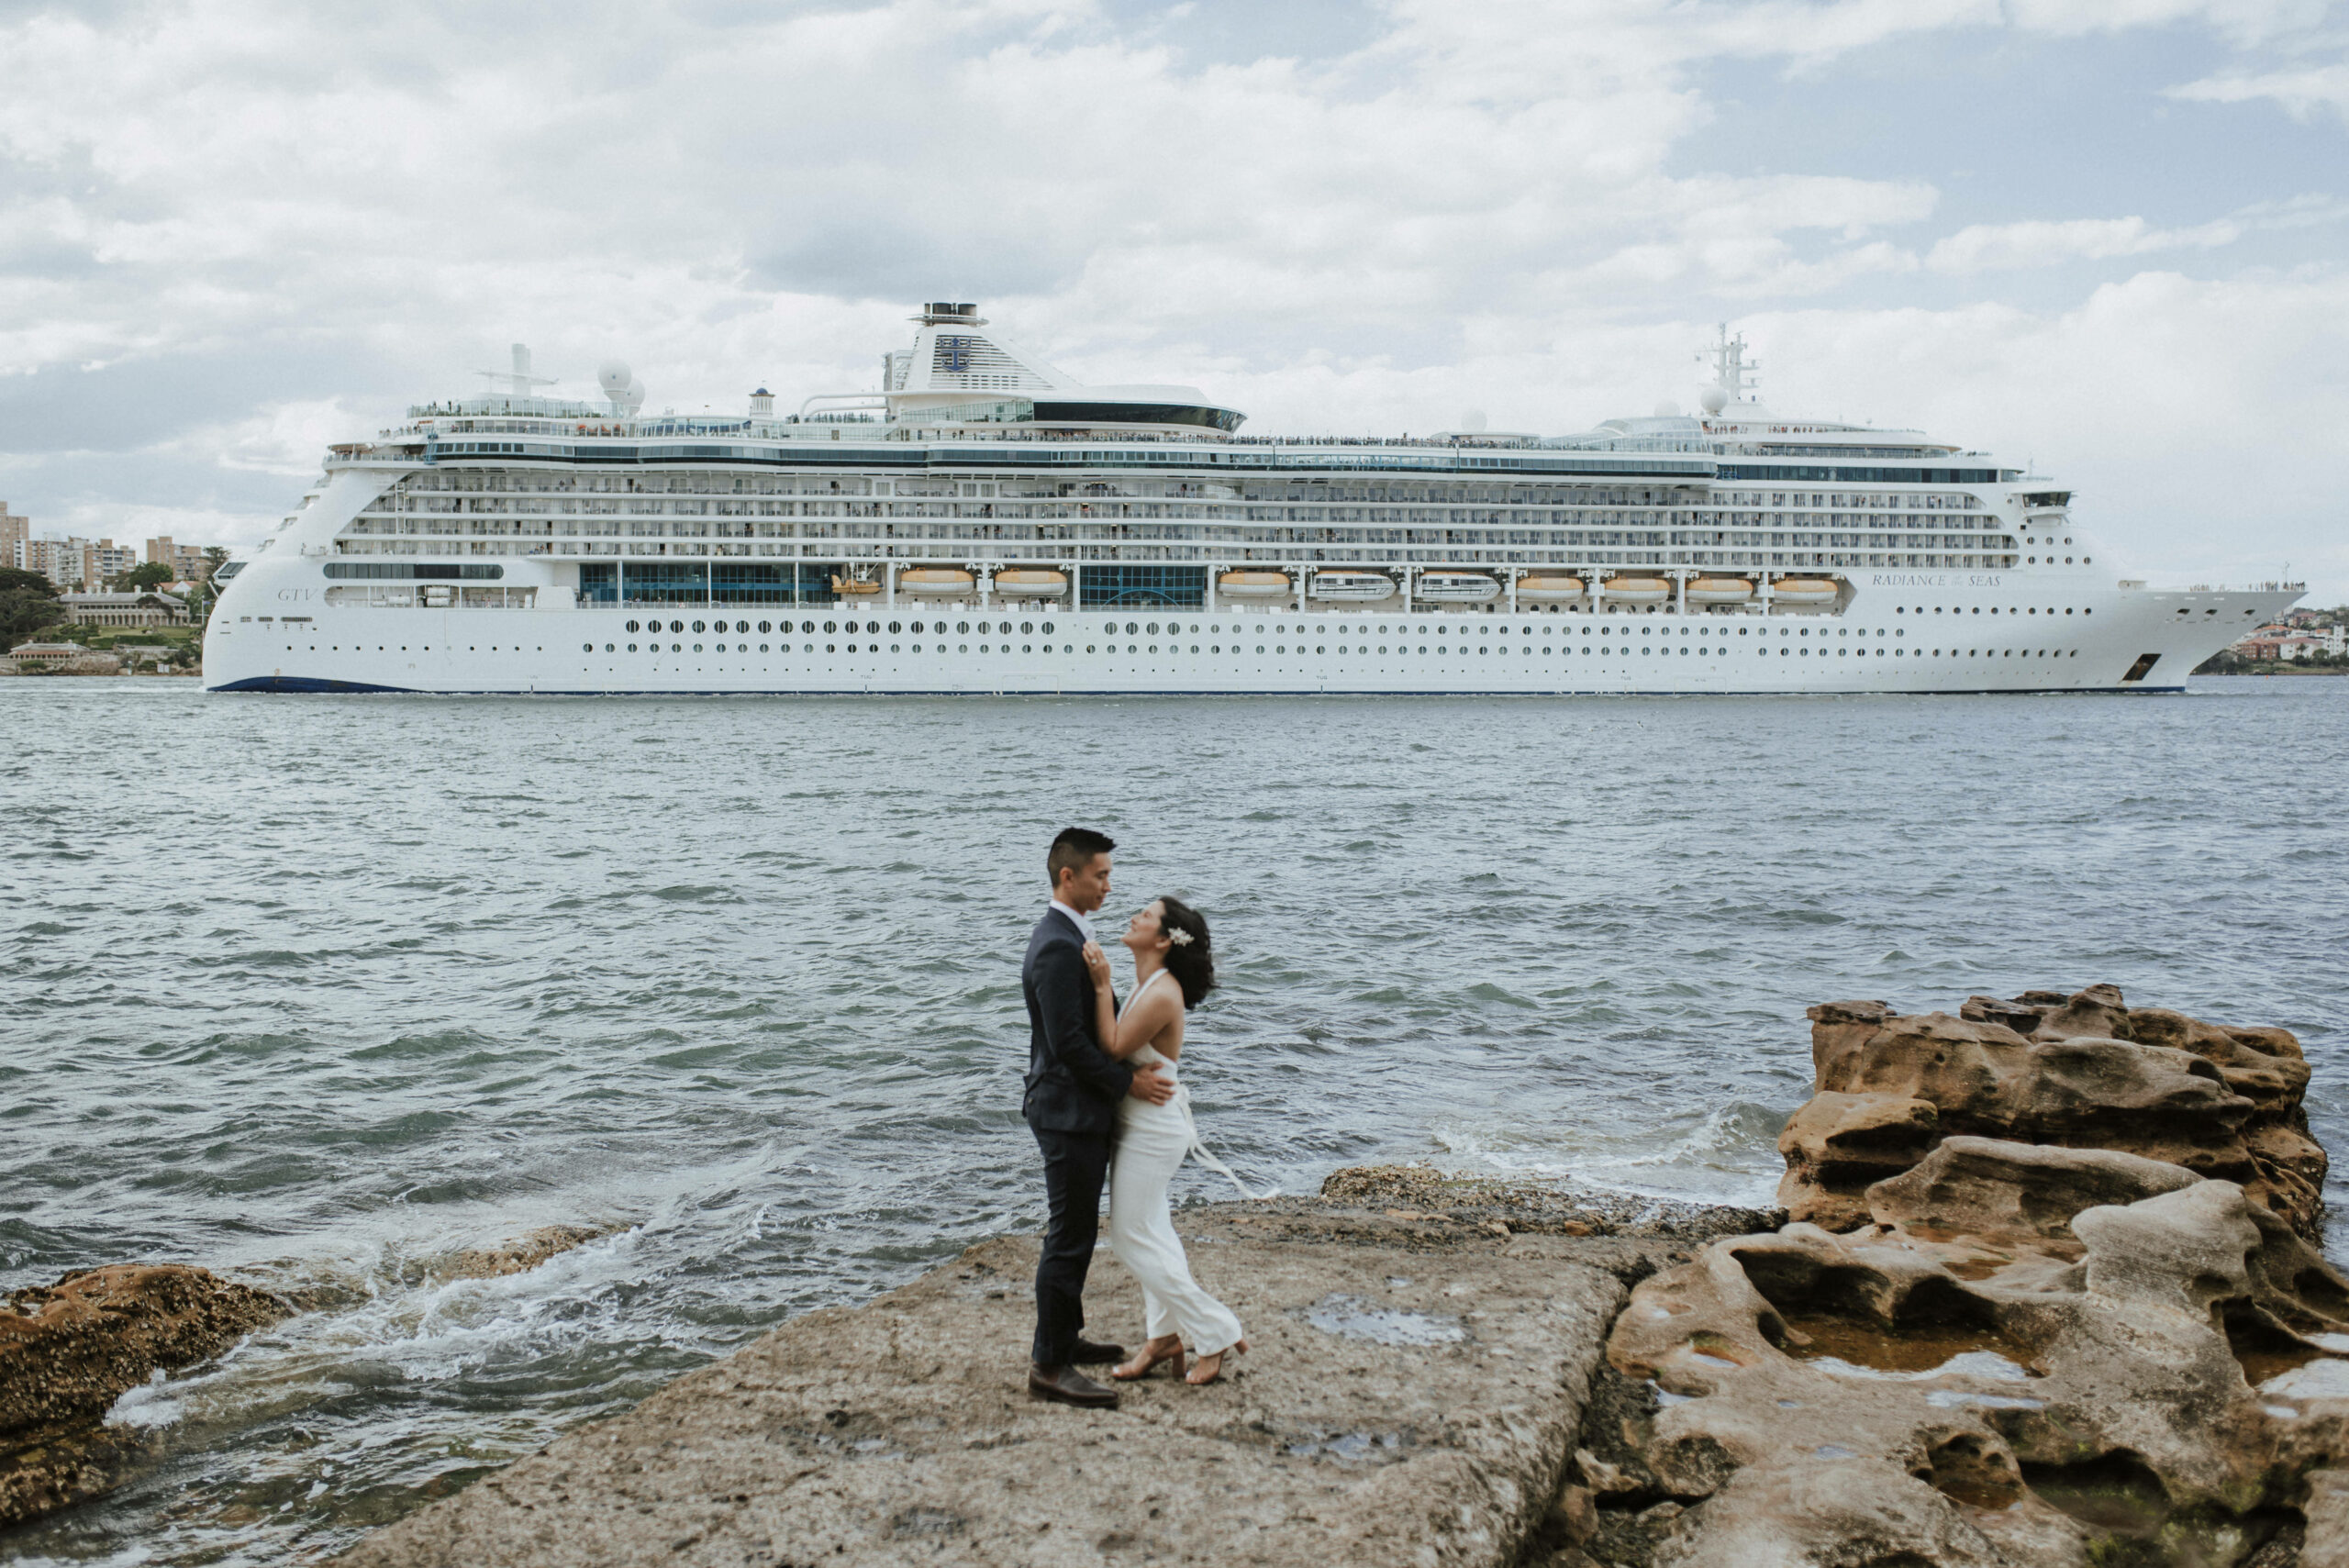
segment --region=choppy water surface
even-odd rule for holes
[[[173,1562],[307,1561],[813,1306],[863,1298],[992,1231],[1041,1224],[1032,1144],[1017,1114],[1026,1033],[1016,975],[1052,831],[1081,819],[1120,837],[1115,914],[1174,890],[1209,914],[1226,984],[1195,1021],[1186,1065],[1210,1141],[1252,1180],[1304,1192],[1336,1164],[1403,1157],[1750,1201],[1773,1188],[1776,1127],[1809,1091],[1806,1004],[1852,995],[1946,1007],[1971,992],[2115,981],[2136,1000],[2298,1030],[2316,1062],[2319,1136],[2343,1144],[2349,680],[2209,681],[2186,698],[1035,701],[543,701],[212,697],[171,681],[0,682],[0,1288],[113,1260],[184,1259],[322,1294],[323,1307],[124,1403],[167,1444],[165,1467],[113,1498],[0,1540],[0,1558]],[[448,1255],[551,1222],[610,1222],[614,1236],[507,1280],[443,1283]]]

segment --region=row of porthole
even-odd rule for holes
[[[983,620],[974,625],[964,620],[954,623],[953,630],[958,634],[969,634],[974,629],[979,635],[1010,635],[1014,627],[1010,621],[990,622]],[[947,622],[913,621],[909,625],[895,619],[886,623],[886,631],[894,636],[909,630],[913,635],[923,635],[929,629],[941,636],[947,634]],[[723,636],[729,628],[727,621],[692,620],[689,629],[696,635],[713,631]],[[1527,635],[1554,636],[1562,628],[1553,626],[1514,628],[1504,625],[1498,628],[1503,637],[1517,629]],[[853,636],[859,632],[859,622],[827,620],[821,623],[821,630],[828,634],[843,631]],[[1158,635],[1162,626],[1158,621],[1143,623],[1128,622],[1123,628],[1128,635]],[[778,629],[788,636],[792,628],[792,622],[757,621],[756,631],[763,636]],[[662,623],[657,620],[643,624],[632,619],[625,624],[629,632],[647,631],[658,636],[662,631]],[[1054,634],[1054,622],[1042,622],[1040,628],[1034,622],[1023,621],[1017,628],[1021,635],[1030,635],[1040,629],[1046,636]],[[1199,627],[1170,622],[1163,628],[1169,635],[1198,634]],[[667,629],[671,634],[683,635],[689,628],[686,620],[669,620]],[[753,624],[746,619],[732,622],[732,631],[746,636],[753,630]],[[881,635],[884,624],[877,620],[863,622],[863,630],[869,635]],[[815,620],[802,620],[797,628],[804,634],[814,635],[819,628]],[[1301,627],[1274,625],[1273,632],[1292,634],[1306,629]],[[2019,613],[2056,615],[2056,606],[2047,606],[2043,612],[2033,606]],[[1477,636],[1490,636],[1494,628],[1488,624],[1476,628]],[[1739,636],[1751,635],[1752,628],[1741,626],[1737,628]],[[1342,635],[1355,628],[1345,624],[1334,628]],[[1105,628],[1113,636],[1118,631],[1117,624],[1111,621]],[[1698,635],[1709,635],[1713,628],[1709,625],[1698,628]],[[1909,606],[1895,606],[1896,615],[1909,613]],[[1375,628],[1378,634],[1386,634],[1390,628],[1383,623]],[[1912,612],[1921,616],[1929,612],[1926,606],[1919,606]],[[1682,636],[1688,636],[1691,628],[1685,625],[1680,628]],[[1653,628],[1642,628],[1642,635],[1652,635]],[[1943,608],[1935,606],[1930,613],[1943,614]],[[1729,635],[1728,626],[1720,628],[1721,636]],[[1994,617],[2001,612],[1994,606],[1987,612]],[[1786,627],[1778,628],[1782,636],[1791,634]],[[2076,612],[2067,606],[2061,612],[2068,616]],[[1980,615],[1985,611],[1976,606],[1970,613]],[[2084,609],[2077,613],[2093,615],[2093,609]],[[1361,629],[1367,632],[1372,629],[1366,623]],[[1667,626],[1664,635],[1670,635],[1671,628]],[[1952,614],[1965,613],[1951,609]]]
[[[1727,651],[1727,644],[1697,644],[1693,651],[1706,654]],[[1875,649],[1876,657],[1904,656],[1909,651],[1904,648]],[[1809,655],[1809,648],[1779,648],[1779,656]],[[1012,651],[1008,643],[997,649],[983,643],[978,648],[979,653]],[[2001,651],[1991,651],[1986,655],[1978,650],[1966,650],[1966,657],[2001,657]],[[665,651],[680,654],[689,651],[685,644],[671,644]],[[1270,651],[1276,655],[1286,655],[1291,651],[1286,645],[1276,645]],[[1929,653],[1919,651],[1915,657],[1941,657],[1943,651],[1936,648]],[[1226,651],[1218,643],[1208,648],[1208,654],[1221,654]],[[1440,656],[1452,652],[1448,645],[1438,645],[1433,651]],[[1616,651],[1606,645],[1597,649],[1599,655],[1610,655]],[[615,644],[606,643],[602,651],[610,654],[620,651]],[[1125,651],[1131,654],[1146,651],[1142,648],[1129,644]],[[1236,643],[1228,651],[1236,656],[1247,651]],[[1327,645],[1317,645],[1310,651],[1316,654],[1327,654]],[[627,643],[625,651],[631,653],[640,651],[638,643]],[[664,651],[660,643],[650,644],[649,651],[657,654]],[[1571,655],[1575,651],[1570,645],[1558,648],[1557,653]],[[1400,644],[1394,652],[1408,655],[1412,648]],[[841,651],[838,645],[826,644],[823,651],[829,654]],[[703,644],[694,643],[689,651],[698,654],[705,651]],[[770,645],[762,642],[755,651],[763,654],[771,651]],[[748,643],[738,645],[737,652],[747,653],[752,651]],[[1480,654],[1489,652],[1492,645],[1481,645],[1474,651]],[[875,654],[882,651],[877,643],[862,650]],[[1369,655],[1374,650],[1364,646],[1351,651]],[[1388,648],[1383,644],[1375,649],[1377,655],[1388,654]],[[723,643],[715,645],[715,651],[722,654],[729,651]],[[1157,644],[1150,644],[1146,651],[1150,655],[1160,652]],[[593,643],[583,644],[583,651],[592,653],[596,650]],[[856,644],[846,644],[846,652],[854,653],[860,651]],[[1653,651],[1653,646],[1642,646],[1637,651],[1644,655]],[[1520,645],[1521,651],[1529,656],[1535,651],[1530,645]],[[903,651],[901,645],[892,644],[887,651],[892,653]],[[1085,651],[1088,655],[1099,651],[1096,645],[1087,645]],[[1254,651],[1261,656],[1268,651],[1264,645],[1256,645]],[[941,642],[932,651],[941,654],[949,651]],[[925,651],[921,644],[912,645],[911,651],[918,654]],[[1031,645],[1022,645],[1019,651],[1024,653],[1036,651]],[[1074,646],[1064,645],[1058,651],[1074,654]],[[1693,651],[1689,645],[1678,649],[1683,657]],[[817,651],[813,644],[806,644],[801,651],[811,653]],[[1337,652],[1342,656],[1350,651],[1346,645],[1339,645]],[[1416,651],[1423,656],[1429,652],[1427,645],[1419,645]],[[2035,651],[2039,657],[2050,657],[2050,650]],[[1766,658],[1770,650],[1764,646],[1755,651]],[[1308,651],[1301,643],[1294,651],[1301,656]],[[966,643],[954,651],[966,653],[972,651]],[[1544,646],[1539,651],[1545,656],[1553,653],[1552,648]],[[1170,645],[1167,652],[1181,652],[1180,645]],[[1194,654],[1202,652],[1198,645],[1190,645],[1189,651]],[[1105,651],[1112,656],[1119,651],[1114,644]],[[1634,650],[1627,644],[1620,651],[1627,655]],[[1464,654],[1472,651],[1464,643],[1458,651]],[[2003,651],[2003,656],[2015,657],[2015,651]],[[1586,645],[1581,651],[1586,656],[1594,651]],[[1958,657],[1958,650],[1948,650],[1949,657]],[[1047,654],[1055,651],[1050,644],[1042,649]],[[2023,651],[2023,657],[2032,657],[2032,651]],[[1842,649],[1838,652],[1848,657],[1850,650]],[[791,650],[786,643],[780,651],[788,653]],[[1869,651],[1863,648],[1860,654],[1865,658]],[[2077,651],[2072,651],[2068,656],[2077,658]],[[2066,656],[2059,650],[2053,656]],[[1821,648],[1819,651],[1822,658],[1827,651]]]
[[[696,619],[689,624],[694,634],[714,631],[721,636],[729,630],[727,621],[709,623]],[[860,630],[857,621],[838,622],[826,619],[820,628],[826,634],[842,630],[852,636]],[[975,629],[981,634],[1009,635],[1012,629],[1012,622],[991,623],[981,620]],[[662,631],[662,623],[657,620],[643,624],[632,619],[625,624],[628,633],[645,631],[657,635]],[[787,636],[792,631],[792,622],[783,621],[779,627],[766,620],[756,622],[756,632],[764,635],[778,629]],[[674,619],[666,624],[669,633],[682,635],[688,629],[686,621]],[[753,624],[746,619],[734,622],[731,629],[743,636],[751,633]],[[862,628],[866,634],[878,635],[884,628],[879,621],[868,621]],[[799,630],[804,634],[816,634],[818,624],[812,620],[799,622]],[[906,629],[898,620],[887,622],[887,632],[896,634]],[[909,629],[918,636],[925,632],[925,622],[914,621]],[[1037,629],[1032,622],[1021,622],[1019,628],[1023,635]],[[957,622],[955,631],[967,634],[973,629],[969,622]],[[947,628],[945,621],[935,622],[935,634],[945,635]],[[1041,628],[1047,636],[1054,632],[1054,624],[1046,621]]]

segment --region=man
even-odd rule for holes
[[[1079,1364],[1120,1361],[1123,1348],[1084,1340],[1082,1294],[1097,1236],[1101,1194],[1111,1154],[1119,1100],[1129,1095],[1155,1105],[1171,1099],[1174,1086],[1152,1066],[1135,1070],[1105,1053],[1096,1034],[1095,987],[1082,953],[1092,933],[1086,917],[1104,904],[1110,888],[1113,840],[1094,830],[1072,828],[1056,837],[1047,859],[1052,902],[1034,929],[1022,969],[1023,991],[1032,1027],[1030,1060],[1022,1111],[1043,1153],[1050,1218],[1036,1277],[1037,1320],[1028,1386],[1034,1396],[1087,1407],[1116,1407],[1119,1394],[1078,1371]]]

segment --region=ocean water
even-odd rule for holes
[[[1340,1164],[1407,1159],[1750,1203],[1774,1188],[1776,1128],[1809,1090],[1806,1005],[1854,995],[1951,1008],[1968,993],[2116,982],[2134,1001],[2297,1030],[2317,1068],[2310,1105],[2321,1138],[2347,1151],[2349,680],[2205,680],[2185,697],[1486,700],[479,700],[206,697],[188,682],[0,682],[0,1289],[105,1262],[181,1259],[312,1295],[320,1305],[221,1359],[127,1396],[117,1413],[157,1434],[161,1464],[116,1496],[0,1538],[0,1561],[161,1563],[307,1562],[815,1306],[863,1299],[992,1232],[1041,1224],[1037,1162],[1018,1111],[1026,1029],[1016,975],[1053,830],[1086,821],[1120,839],[1112,916],[1174,891],[1208,915],[1224,985],[1194,1019],[1185,1067],[1208,1141],[1253,1184],[1303,1193]],[[521,1276],[451,1282],[450,1255],[555,1222],[611,1226],[611,1234]],[[1190,1171],[1183,1198],[1230,1195],[1219,1176]]]

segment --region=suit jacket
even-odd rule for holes
[[[1025,1080],[1023,1113],[1032,1129],[1107,1135],[1115,1131],[1118,1103],[1130,1092],[1134,1070],[1103,1051],[1097,1034],[1094,984],[1082,958],[1083,933],[1067,916],[1049,908],[1034,928],[1022,968],[1023,991],[1031,1024],[1030,1058]]]

